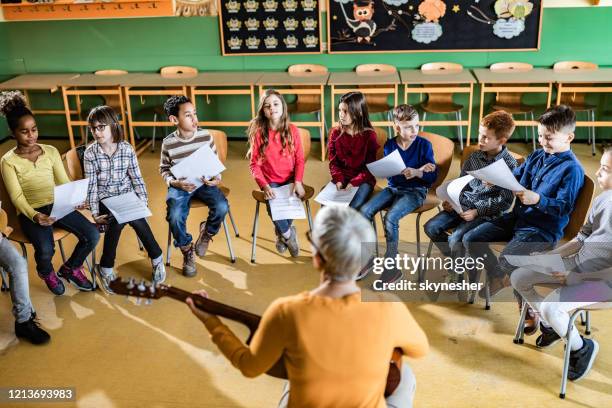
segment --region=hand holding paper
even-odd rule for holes
[[[59,186],[55,186],[54,191],[54,203],[49,217],[56,219],[54,220],[60,219],[72,212],[77,206],[81,205],[86,201],[88,188],[89,178],[67,183]]]
[[[317,196],[314,201],[321,203],[320,204],[329,206],[331,205],[348,206],[354,197],[357,191],[357,188],[350,188],[338,190],[336,186],[330,181],[325,187]]]
[[[288,219],[304,219],[306,216],[301,199],[293,194],[293,183],[278,187],[272,188],[275,198],[269,200],[268,202],[270,206],[273,221]]]
[[[133,191],[128,193],[108,198],[101,200],[110,211],[119,224],[123,224],[135,220],[148,217],[152,215],[151,211],[147,207],[144,202],[143,203]]]
[[[516,179],[508,166],[504,160],[498,160],[482,169],[466,172],[476,178],[488,183],[516,192],[526,190]]]
[[[369,171],[376,177],[382,179],[395,176],[401,174],[406,167],[402,158],[398,150],[394,150],[392,153],[377,161],[367,164],[366,165]]]
[[[197,188],[203,185],[202,177],[208,180],[219,174],[226,169],[217,156],[212,150],[209,145],[204,145],[169,169],[178,180],[184,177],[187,182],[194,184]]]
[[[463,210],[460,204],[459,199],[461,192],[464,188],[470,181],[474,179],[471,175],[467,175],[450,181],[446,181],[436,189],[436,194],[438,198],[449,203],[452,207],[458,214],[462,214]]]

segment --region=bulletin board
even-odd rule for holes
[[[541,23],[543,11],[541,0],[365,0],[328,0],[328,52],[333,53],[370,52],[420,52],[443,51],[514,51],[538,50],[540,45]]]
[[[258,55],[291,54],[321,53],[321,33],[320,0],[219,0],[218,4],[220,29],[221,49],[223,55]]]

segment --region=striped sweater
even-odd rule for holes
[[[160,173],[169,187],[171,181],[176,180],[170,169],[175,165],[183,159],[187,157],[204,145],[208,144],[213,151],[217,153],[212,135],[205,129],[198,129],[194,134],[191,139],[185,139],[181,137],[177,129],[165,138],[162,142],[160,164]]]

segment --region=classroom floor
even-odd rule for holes
[[[135,301],[121,296],[108,296],[99,290],[94,293],[80,292],[69,286],[64,296],[54,297],[37,276],[30,256],[30,293],[42,325],[52,336],[51,343],[42,347],[19,341],[14,337],[10,298],[7,293],[0,294],[0,387],[76,387],[77,403],[48,405],[104,408],[117,407],[276,407],[284,382],[267,376],[249,380],[234,369],[211,342],[205,329],[184,304],[165,298],[150,305],[137,305]],[[472,305],[454,303],[442,304],[409,303],[409,308],[428,335],[432,347],[428,356],[418,360],[407,360],[417,376],[416,407],[612,407],[612,344],[612,313],[604,311],[592,313],[592,337],[600,342],[600,353],[590,375],[578,383],[568,385],[566,402],[558,399],[563,347],[560,343],[544,352],[534,349],[535,336],[527,337],[524,346],[513,345],[512,338],[518,317],[515,303],[494,303],[491,311],[485,311],[482,302]],[[305,219],[297,222],[302,252],[300,258],[292,259],[275,253],[271,222],[265,214],[261,217],[256,264],[250,264],[251,232],[255,204],[250,191],[256,186],[249,175],[245,141],[232,141],[230,145],[223,181],[232,190],[229,199],[241,238],[232,237],[238,261],[231,265],[223,231],[215,238],[205,259],[197,259],[198,275],[194,279],[180,276],[181,252],[174,249],[166,283],[188,290],[206,289],[211,298],[260,314],[274,298],[316,287],[319,278],[311,265],[309,247],[304,236],[307,226]],[[160,245],[165,249],[167,233],[165,218],[165,186],[158,173],[159,151],[140,156],[140,163],[150,195],[151,224]],[[126,227],[119,247],[116,265],[119,276],[150,277],[150,265],[146,255],[138,251],[135,234]],[[318,189],[328,182],[328,167],[317,158],[321,146],[314,142],[304,182]],[[589,145],[579,144],[573,147],[590,176],[598,166],[599,156],[592,158]],[[402,240],[414,240],[414,216],[401,223]],[[207,209],[192,211],[188,226],[193,235]],[[530,152],[530,144],[512,143],[510,149],[525,155]],[[459,157],[456,153],[449,177],[458,176]],[[34,407],[48,404],[0,404],[0,407]],[[13,147],[13,141],[0,144],[0,154]],[[64,150],[66,143],[58,141],[43,141]],[[69,250],[74,247],[74,239],[69,237],[64,246]],[[246,336],[246,329],[230,323],[241,335]],[[58,251],[55,261],[57,267],[61,262]],[[432,212],[424,216],[423,223],[431,216]],[[314,212],[320,207],[313,203]]]

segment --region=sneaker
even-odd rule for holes
[[[200,225],[200,233],[198,238],[195,244],[195,251],[196,255],[200,257],[204,257],[207,251],[209,244],[212,239],[213,235],[209,234],[206,230],[206,222],[202,222]]]
[[[285,240],[285,244],[287,247],[290,253],[291,257],[295,257],[299,256],[299,244],[297,236],[296,228],[295,226],[291,226],[290,228],[291,234],[289,238]]]
[[[81,291],[93,291],[93,285],[85,276],[83,272],[83,266],[78,267],[71,270],[64,265],[63,264],[58,272],[58,276],[66,280],[71,283]]]
[[[540,323],[541,334],[536,340],[536,347],[541,348],[547,348],[552,346],[561,340],[561,338],[551,327],[546,327]]]
[[[45,276],[39,275],[39,276],[46,284],[49,290],[54,294],[59,296],[65,294],[65,288],[62,282],[58,278],[55,272],[53,270],[49,275]]]
[[[111,294],[111,295],[115,293],[114,292],[110,287],[110,282],[111,282],[117,278],[114,272],[106,273],[102,272],[102,270],[100,266],[98,264],[97,269],[98,267],[98,273],[100,284],[106,293]]]
[[[396,268],[391,268],[393,269],[385,269],[381,275],[380,280],[385,283],[393,283],[399,280],[403,277],[403,274],[401,270]]]
[[[22,338],[27,340],[31,343],[36,345],[45,344],[50,340],[50,336],[47,332],[40,328],[38,321],[36,319],[35,315],[32,315],[29,320],[21,323],[15,322],[15,333],[18,338]]]
[[[165,282],[166,277],[166,273],[165,266],[163,260],[153,267],[152,277],[152,281],[154,285]]]
[[[570,352],[570,364],[568,374],[568,379],[572,381],[577,381],[586,376],[590,370],[592,366],[599,349],[599,345],[595,340],[583,338],[583,346],[581,349]]]
[[[363,266],[361,270],[358,273],[356,277],[356,281],[358,281],[362,280],[367,277],[372,270],[373,270],[374,264],[374,258],[372,258],[367,264]]]
[[[278,253],[281,254],[285,253],[288,249],[284,239],[280,233],[276,230],[275,229],[276,239],[275,246]]]
[[[182,252],[183,256],[183,261],[182,274],[187,277],[194,277],[196,274],[196,268],[194,247],[192,243],[188,245],[180,248]]]

